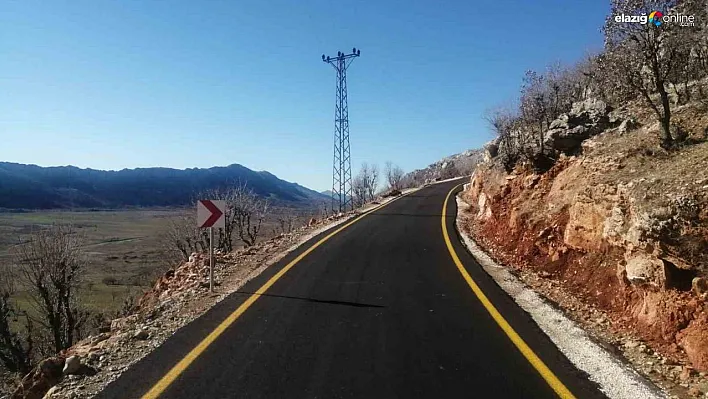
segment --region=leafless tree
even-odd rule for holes
[[[522,136],[519,132],[520,128],[519,124],[520,120],[519,116],[511,109],[507,107],[501,107],[487,111],[484,117],[490,127],[497,137],[497,149],[498,155],[507,169],[511,169],[520,158],[524,144],[522,141]]]
[[[26,313],[18,310],[11,300],[11,296],[15,293],[15,285],[16,277],[8,265],[0,265],[0,365],[11,372],[28,373],[31,368],[34,347],[32,333],[32,323]],[[21,318],[24,322],[24,331],[20,332],[13,328],[13,321],[17,327]]]
[[[365,184],[367,192],[368,200],[372,202],[375,198],[375,195],[378,188],[379,180],[379,170],[378,165],[374,164],[370,165],[364,163],[362,167],[362,171],[364,171],[365,180]]]
[[[234,240],[239,239],[247,246],[251,246],[256,243],[260,235],[262,226],[269,210],[269,204],[267,200],[259,196],[244,183],[233,183],[231,186],[208,190],[196,195],[195,200],[201,199],[222,200],[226,202],[225,219],[225,227],[217,229],[215,233],[215,249],[230,253],[234,248]],[[168,267],[173,268],[187,260],[193,252],[205,252],[209,250],[209,234],[207,229],[201,229],[196,226],[193,214],[186,213],[170,220],[164,230],[160,241],[163,258]]]
[[[403,170],[398,166],[389,161],[388,160],[385,164],[384,172],[390,189],[394,190],[398,190],[402,189],[401,184],[404,174]]]
[[[615,70],[619,78],[618,83],[624,85],[641,97],[657,116],[661,125],[662,144],[669,147],[673,141],[671,133],[671,105],[667,88],[669,79],[677,65],[681,46],[677,42],[677,30],[682,28],[675,24],[666,23],[659,26],[652,23],[626,23],[614,21],[617,15],[649,15],[652,10],[670,10],[676,5],[676,0],[611,0],[611,11],[606,20],[604,28],[606,61],[610,63],[610,68]],[[654,98],[653,93],[658,93],[658,99]]]
[[[675,12],[684,15],[691,15],[695,21],[693,26],[682,26],[671,33],[676,37],[671,41],[676,47],[676,66],[672,70],[668,77],[676,95],[678,104],[682,104],[693,100],[691,85],[692,81],[700,98],[705,99],[707,94],[701,80],[708,75],[708,6],[704,0],[685,0],[676,5]]]
[[[543,151],[544,133],[551,120],[549,109],[550,97],[546,87],[547,83],[546,76],[531,70],[525,73],[521,90],[520,103],[520,109],[522,118],[524,118],[526,124],[535,134],[536,138],[535,142],[542,154]]]
[[[53,352],[58,352],[69,347],[82,337],[83,329],[88,313],[81,309],[78,299],[78,289],[80,280],[86,265],[86,260],[81,250],[83,239],[71,226],[53,225],[46,229],[40,230],[30,235],[27,241],[16,246],[13,251],[13,261],[18,267],[20,281],[30,290],[30,302],[38,316],[35,322],[49,334]]]
[[[250,246],[255,245],[260,234],[262,224],[268,214],[269,208],[269,204],[268,200],[260,197],[245,184],[239,184],[230,190],[227,202],[227,224],[230,218],[234,228],[234,227],[245,246]]]
[[[448,179],[456,177],[461,176],[461,173],[459,169],[456,164],[451,162],[451,163],[446,166],[441,172],[440,178],[443,179]]]
[[[352,180],[352,199],[354,207],[357,208],[363,206],[367,201],[367,186],[366,179],[361,170]]]
[[[208,240],[197,227],[193,215],[183,214],[170,219],[162,233],[159,241],[161,246],[160,250],[161,258],[168,268],[174,268],[189,258],[190,254],[197,252],[204,252],[208,250]]]
[[[287,234],[293,231],[296,225],[299,218],[297,213],[291,209],[282,209],[279,213],[275,218],[277,222],[277,225],[273,231],[277,234]]]

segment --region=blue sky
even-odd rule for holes
[[[390,159],[408,171],[425,166],[445,156],[480,146],[492,138],[482,117],[485,110],[515,98],[525,69],[541,69],[555,61],[572,62],[602,47],[600,30],[610,2],[579,0],[508,1],[504,0],[466,1],[145,1],[58,1],[4,0],[0,14],[0,160],[49,166],[69,164],[103,170],[155,166],[180,168],[240,164],[255,170],[267,170],[280,177],[319,190],[330,189],[335,89],[335,71],[321,61],[321,53],[331,55],[357,47],[361,53],[348,72],[352,161],[355,172],[363,161],[381,164]]]

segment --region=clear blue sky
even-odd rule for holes
[[[320,60],[321,55],[361,48],[361,55],[348,71],[349,99],[353,170],[364,161],[382,164],[389,159],[408,171],[425,166],[445,156],[482,145],[492,137],[481,117],[486,109],[515,98],[524,69],[540,69],[554,61],[571,62],[602,46],[600,30],[610,2],[581,0],[389,1],[130,1],[59,1],[5,0],[0,8],[0,160],[51,166],[68,164],[99,169],[115,169],[156,166],[180,168],[239,164],[320,190],[330,189],[335,89],[335,71]]]

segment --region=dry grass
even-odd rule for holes
[[[596,138],[596,146],[586,155],[595,162],[618,163],[618,167],[609,169],[595,176],[594,183],[601,184],[629,184],[629,189],[639,208],[647,210],[657,210],[668,205],[670,197],[685,195],[708,197],[708,142],[699,142],[708,126],[708,113],[701,103],[678,108],[674,113],[674,121],[688,131],[693,142],[668,151],[659,147],[659,126],[650,113],[634,111],[643,127],[624,135],[613,132],[609,132]]]
[[[20,242],[31,232],[54,223],[74,225],[86,238],[85,250],[89,259],[87,271],[82,278],[82,302],[90,310],[112,314],[121,309],[126,298],[133,297],[149,288],[156,277],[164,272],[166,267],[160,245],[160,236],[171,220],[186,213],[191,215],[192,209],[150,209],[145,210],[79,211],[41,211],[21,213],[0,213],[0,264],[11,264],[10,248]],[[276,209],[264,223],[262,230],[262,240],[281,233],[278,217],[293,210]],[[313,211],[299,210],[294,220],[294,227],[302,226],[313,215]],[[22,308],[29,308],[29,294],[21,289],[14,297]],[[243,246],[239,241],[234,248]]]

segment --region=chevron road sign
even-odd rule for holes
[[[197,226],[201,228],[213,227],[218,228],[225,228],[225,201],[217,200],[199,200],[197,203]]]

